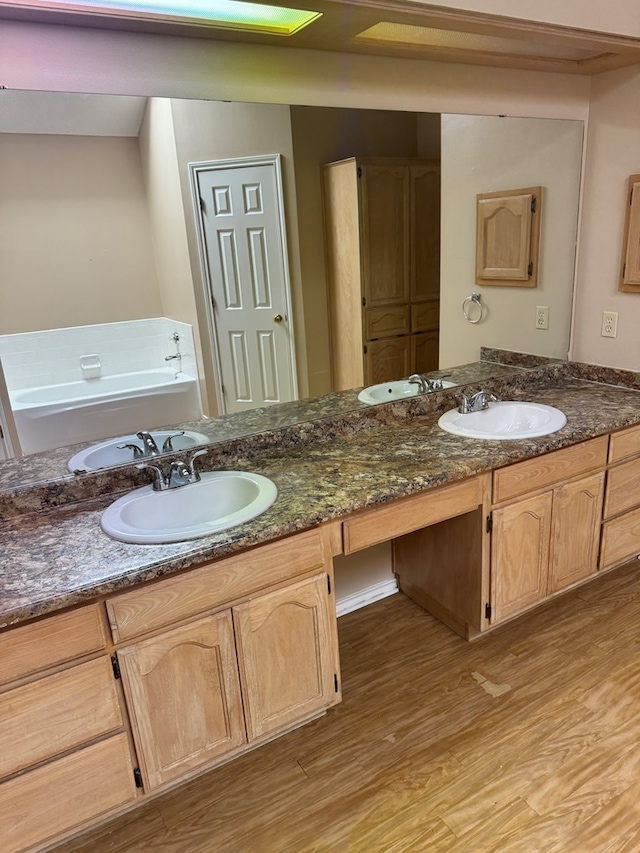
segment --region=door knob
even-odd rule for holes
[[[276,314],[273,319],[275,323],[281,323],[283,320],[283,316],[280,314]]]

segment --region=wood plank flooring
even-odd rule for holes
[[[400,593],[339,620],[344,702],[323,718],[249,754],[73,842],[60,846],[55,853],[379,853],[409,853],[638,853],[640,849],[640,566],[636,561],[469,645]]]

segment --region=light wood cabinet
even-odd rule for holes
[[[627,203],[626,210],[621,267],[619,290],[629,292],[640,292],[640,174],[630,175],[628,182],[626,199]]]
[[[516,190],[479,194],[477,198],[476,255],[476,283],[482,285],[495,285],[529,287],[537,287],[541,202],[542,195],[540,186]]]
[[[607,569],[629,561],[640,554],[640,426],[635,426],[615,433],[611,436],[609,458],[611,464],[608,471],[604,507],[604,522],[602,526],[602,537],[600,553],[600,569]]]
[[[238,675],[231,612],[224,611],[121,649],[118,654],[132,727],[146,789],[150,790],[175,779],[232,751],[246,741]]]
[[[125,713],[108,653],[103,606],[91,604],[0,632],[0,835],[3,853],[38,849],[118,808],[130,804],[137,796],[132,750],[126,732]]]
[[[317,713],[332,704],[338,688],[332,651],[331,616],[329,611],[328,576],[324,573],[234,607],[233,614],[237,631],[238,653],[243,690],[248,735],[250,740],[285,729],[293,723]]]
[[[251,748],[256,743],[322,713],[340,699],[337,660],[337,639],[329,531],[313,530],[115,596],[108,604],[113,634],[118,638],[153,633],[119,647],[117,653],[145,790],[154,790],[190,776]]]
[[[596,573],[598,569],[598,552],[604,490],[604,471],[582,479],[560,484],[540,494],[493,510],[492,555],[491,571],[493,595],[491,620],[494,624],[530,608],[547,597]]]
[[[495,511],[493,517],[491,574],[493,591],[492,622],[498,622],[525,610],[542,600],[546,596],[551,527],[552,493],[546,493],[532,498],[523,500]]]
[[[127,737],[123,734],[118,734],[0,783],[0,836],[3,853],[20,853],[27,850],[38,849],[45,843],[98,820],[102,816],[134,801],[136,792]]]
[[[332,363],[333,390],[341,390],[403,378],[413,372],[425,372],[438,368],[440,201],[440,169],[438,161],[390,160],[365,158],[354,158],[323,166],[323,189]],[[426,332],[430,336],[414,342],[415,336]]]
[[[547,593],[551,594],[595,574],[598,568],[598,556],[604,487],[604,472],[591,477],[563,485],[553,491],[553,508],[549,575]]]

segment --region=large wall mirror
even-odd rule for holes
[[[188,164],[280,154],[291,301],[290,316],[300,397],[316,397],[333,392],[320,166],[351,157],[438,160],[441,172],[440,369],[477,360],[482,345],[565,358],[568,349],[582,151],[582,121],[427,114],[352,109],[115,96],[3,91],[0,115],[0,228],[3,234],[3,310],[0,315],[0,336],[163,318],[194,327],[194,338],[183,355],[191,370],[198,375],[205,414],[216,416],[221,410],[209,295],[203,274]],[[466,323],[460,307],[474,289],[476,193],[543,186],[541,269],[538,288],[483,288],[485,311],[481,324]],[[129,334],[111,355],[124,370],[135,352],[147,344]],[[548,307],[549,329],[536,329],[536,306]],[[38,363],[38,351],[24,356],[26,362]]]

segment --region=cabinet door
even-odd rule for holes
[[[118,656],[136,744],[146,787],[150,789],[177,778],[229,752],[246,741],[234,643],[232,618],[229,610],[207,617],[120,650]]]
[[[365,360],[365,385],[376,384],[406,378],[411,372],[411,336],[403,336],[395,338],[367,342]]]
[[[420,333],[411,335],[412,354],[410,372],[413,373],[426,373],[438,369],[439,359],[439,332],[436,331]]]
[[[240,605],[233,609],[249,739],[255,739],[292,725],[329,706],[333,701],[336,689],[331,621],[335,616],[329,613],[329,598],[326,572]]]
[[[364,294],[367,308],[379,307],[387,304],[409,303],[410,298],[410,195],[409,168],[405,165],[370,165],[361,165],[361,176],[360,180],[362,236],[361,250]]]
[[[549,595],[597,572],[600,524],[603,496],[604,474],[599,474],[555,489],[553,495],[553,512],[548,587]]]
[[[526,610],[546,596],[551,524],[552,492],[547,493],[523,500],[493,512],[492,557],[493,612],[492,623]]]
[[[440,165],[438,160],[431,163],[412,164],[410,168],[411,180],[411,208],[412,212],[411,223],[412,268],[411,283],[411,297],[412,301],[439,297],[440,289]]]

